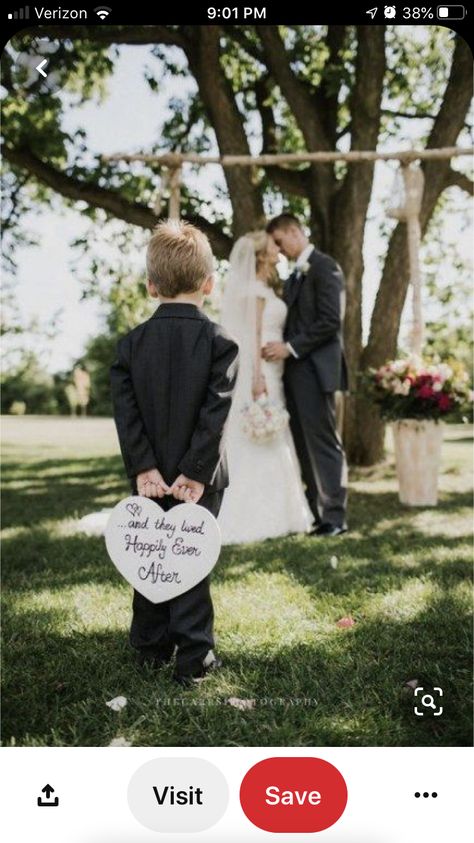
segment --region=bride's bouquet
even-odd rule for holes
[[[272,401],[265,395],[261,395],[259,398],[248,404],[244,405],[241,411],[242,429],[246,436],[252,441],[257,443],[261,443],[270,441],[280,434],[288,425],[289,415],[287,411],[283,406]]]

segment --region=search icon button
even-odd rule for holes
[[[426,709],[432,709],[435,717],[440,716],[443,712],[443,707],[440,703],[440,700],[443,696],[443,689],[439,687],[434,687],[432,693],[425,693],[425,688],[419,686],[415,690],[414,694],[415,698],[419,698],[420,705],[422,710],[421,711],[417,704],[414,707],[414,712],[416,716],[421,717],[428,713]],[[438,697],[438,702],[436,699]]]

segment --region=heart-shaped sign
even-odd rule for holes
[[[187,591],[207,576],[217,561],[221,545],[220,529],[214,516],[204,507],[191,503],[182,503],[165,512],[155,501],[141,496],[130,496],[116,505],[112,511],[105,530],[106,547],[112,561],[120,573],[136,590],[153,603],[163,602]]]

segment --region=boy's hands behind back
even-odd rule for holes
[[[169,493],[173,495],[174,498],[183,502],[189,502],[198,503],[202,496],[205,488],[204,484],[198,481],[193,480],[187,477],[183,474],[180,474],[176,479],[170,488]]]
[[[182,474],[179,475],[171,486],[167,485],[157,468],[153,468],[138,474],[136,478],[137,488],[138,494],[149,498],[157,498],[161,499],[167,495],[171,495],[177,500],[184,502],[191,502],[198,503],[202,496],[205,487],[203,483],[191,479]]]
[[[161,498],[170,493],[170,489],[164,480],[158,469],[153,468],[138,474],[136,478],[137,488],[138,494],[149,498]]]

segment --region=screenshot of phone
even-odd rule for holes
[[[471,11],[464,5],[282,5],[263,1],[254,5],[112,6],[6,5],[2,14],[1,92],[3,187],[2,234],[2,655],[1,829],[4,840],[63,843],[145,843],[149,841],[331,841],[337,843],[442,843],[466,840],[474,830],[468,780],[472,778],[472,428],[473,56],[468,38]]]

